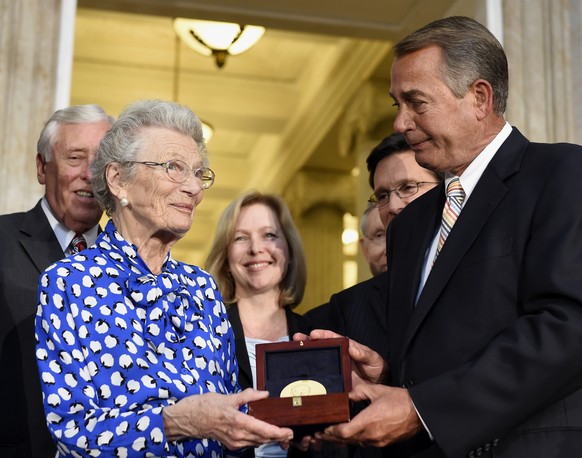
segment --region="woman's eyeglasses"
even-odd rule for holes
[[[209,167],[200,167],[194,170],[181,160],[170,160],[166,162],[138,161],[132,161],[129,163],[134,163],[141,164],[152,167],[163,167],[171,180],[177,183],[182,183],[186,181],[192,173],[199,182],[200,182],[203,189],[208,189],[213,185],[215,178],[215,174]]]

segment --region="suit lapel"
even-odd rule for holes
[[[410,334],[409,327],[410,321],[415,308],[416,296],[422,272],[426,252],[431,242],[440,219],[445,199],[443,183],[417,199],[406,207],[402,215],[396,218],[389,228],[388,247],[388,265],[389,279],[387,297],[388,334],[391,359],[396,359],[403,351],[406,336]],[[392,242],[393,232],[397,243]]]
[[[33,209],[26,213],[20,228],[21,235],[19,242],[27,253],[40,273],[57,260],[61,259],[65,256],[55,235],[46,217],[39,201]]]
[[[235,351],[238,362],[239,370],[238,378],[242,389],[253,386],[252,372],[251,370],[242,323],[240,317],[237,304],[233,303],[226,306],[229,319],[235,335]]]
[[[403,345],[407,347],[426,316],[435,303],[462,260],[477,238],[491,215],[507,193],[507,188],[504,182],[509,176],[517,172],[528,142],[515,128],[512,133],[502,145],[482,175],[449,235],[443,248],[429,275],[412,314]]]
[[[413,227],[412,236],[413,241],[419,240],[420,243],[414,241],[410,254],[410,258],[414,263],[411,271],[413,274],[414,284],[410,291],[410,296],[406,299],[414,311],[417,298],[417,294],[420,283],[427,251],[431,244],[437,229],[440,225],[442,216],[442,211],[445,201],[444,183],[437,187],[435,192],[438,193],[436,201],[432,200],[431,205],[419,210],[426,214],[428,224],[423,224],[419,222],[422,220],[417,220]]]

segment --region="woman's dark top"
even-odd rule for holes
[[[227,312],[235,337],[235,351],[238,362],[239,371],[238,380],[240,385],[243,390],[253,386],[252,372],[249,361],[243,328],[237,304],[235,303],[227,306]],[[293,334],[299,332],[307,334],[314,328],[308,319],[292,311],[290,308],[286,307],[285,310],[287,322],[287,326],[289,338],[292,339]],[[308,453],[302,452],[291,446],[288,452],[288,458],[297,458],[310,456]],[[241,458],[250,458],[254,457],[254,448],[249,448]]]

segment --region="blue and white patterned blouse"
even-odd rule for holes
[[[37,355],[48,425],[57,442],[60,456],[110,457],[191,456],[217,457],[223,454],[221,444],[214,440],[198,439],[168,442],[164,432],[162,409],[187,396],[209,392],[230,393],[239,392],[233,335],[220,294],[212,277],[197,267],[177,262],[168,255],[160,275],[153,275],[137,253],[136,247],[126,242],[110,220],[93,247],[54,264],[42,274],[39,284],[39,304],[36,321]]]

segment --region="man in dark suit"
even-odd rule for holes
[[[330,329],[366,345],[380,353],[384,353],[387,329],[386,304],[386,289],[385,232],[388,225],[402,210],[408,204],[438,184],[441,180],[439,175],[418,165],[413,152],[402,135],[397,133],[386,137],[372,150],[367,159],[370,186],[374,191],[369,201],[369,206],[362,218],[360,228],[361,235],[360,245],[373,275],[371,279],[359,283],[347,289],[332,295],[329,302],[306,312],[305,316],[317,327],[324,329]],[[378,262],[378,253],[384,258],[384,263]],[[379,219],[380,223],[375,223],[375,219]]]
[[[45,195],[34,208],[26,212],[0,216],[0,391],[3,395],[3,413],[0,417],[0,457],[35,458],[54,457],[56,449],[46,426],[35,354],[34,319],[37,307],[37,289],[40,272],[69,253],[69,245],[78,233],[83,235],[87,244],[93,244],[96,238],[101,211],[93,196],[88,167],[104,134],[111,126],[113,120],[97,105],[72,106],[55,112],[40,134],[36,156],[38,182],[45,186]]]
[[[367,346],[385,356],[387,329],[386,288],[387,280],[386,269],[385,232],[388,225],[402,210],[408,204],[435,186],[441,181],[439,176],[431,171],[420,167],[415,160],[413,152],[401,134],[391,134],[372,150],[367,159],[370,186],[374,191],[369,201],[370,205],[362,217],[360,245],[374,277],[332,295],[329,302],[313,309],[305,314],[315,327],[332,330]],[[358,448],[351,449],[348,455],[363,458],[374,458],[381,455],[378,448]],[[378,255],[384,257],[384,262],[379,262]],[[363,406],[359,405],[353,411],[357,411]]]
[[[582,179],[582,146],[532,143],[503,119],[508,91],[508,66],[502,46],[484,26],[468,18],[452,17],[433,22],[396,44],[391,76],[391,94],[399,110],[393,126],[405,136],[421,165],[446,174],[446,182],[410,204],[390,226],[388,238],[388,362],[384,365],[377,354],[353,343],[350,352],[358,371],[370,381],[382,381],[390,385],[358,384],[351,395],[355,399],[369,399],[371,404],[350,422],[326,429],[326,438],[384,446],[389,456],[441,457],[564,458],[579,456],[582,449],[582,236]],[[315,333],[311,337],[325,337],[324,333]]]

